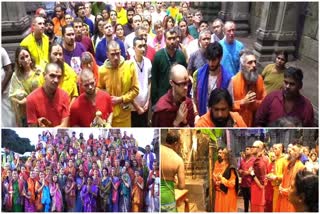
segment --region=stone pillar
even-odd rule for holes
[[[219,16],[222,20],[227,21],[231,20],[235,22],[236,24],[236,32],[237,36],[247,36],[249,33],[249,2],[222,2],[221,5],[221,11],[219,12]]]
[[[278,50],[285,50],[292,54],[295,50],[296,34],[297,11],[298,4],[295,2],[263,2],[261,12],[262,10],[260,25],[256,32],[257,36],[257,40],[254,44],[254,51],[257,57],[259,62],[273,61],[273,53]]]
[[[25,2],[2,2],[1,5],[1,20],[2,36],[1,41],[2,45],[7,51],[12,61],[14,61],[13,56],[15,51],[22,39],[26,37],[30,32],[30,28],[31,20],[26,11],[25,6]]]

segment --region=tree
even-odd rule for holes
[[[10,149],[10,150],[20,154],[24,154],[26,152],[30,152],[34,150],[34,147],[29,143],[31,142],[30,139],[26,138],[20,138],[16,132],[16,131],[9,129],[2,129],[2,134],[1,132],[2,138],[2,147],[6,147]]]

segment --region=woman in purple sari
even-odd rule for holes
[[[52,178],[52,183],[50,185],[50,192],[52,199],[51,211],[54,212],[54,211],[58,212],[62,212],[63,210],[63,203],[62,194],[59,185],[58,181],[58,177],[55,173]]]
[[[92,183],[92,177],[88,177],[87,180],[87,185],[85,185],[83,186],[80,194],[81,194],[81,198],[83,202],[84,207],[83,211],[86,212],[97,212],[97,201],[98,191],[98,187]]]

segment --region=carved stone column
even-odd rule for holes
[[[296,34],[296,24],[297,20],[296,15],[298,4],[295,2],[263,2],[262,15],[259,28],[257,30],[257,40],[254,44],[255,53],[258,58],[258,62],[273,61],[273,53],[278,50],[285,50],[292,54],[295,50]]]
[[[12,57],[14,52],[23,38],[25,38],[30,32],[30,26],[31,20],[26,11],[25,6],[25,2],[1,2],[1,20],[2,36],[1,41],[2,45],[7,51],[11,59],[11,60],[15,60]]]

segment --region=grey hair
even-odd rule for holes
[[[246,62],[246,60],[247,56],[256,55],[253,53],[254,52],[248,49],[245,49],[241,51],[239,55],[241,56],[239,56],[240,58],[240,69],[241,71],[243,66]]]
[[[207,34],[211,34],[210,35],[212,34],[210,30],[208,29],[206,29],[202,31],[199,33],[199,40],[203,35]]]

